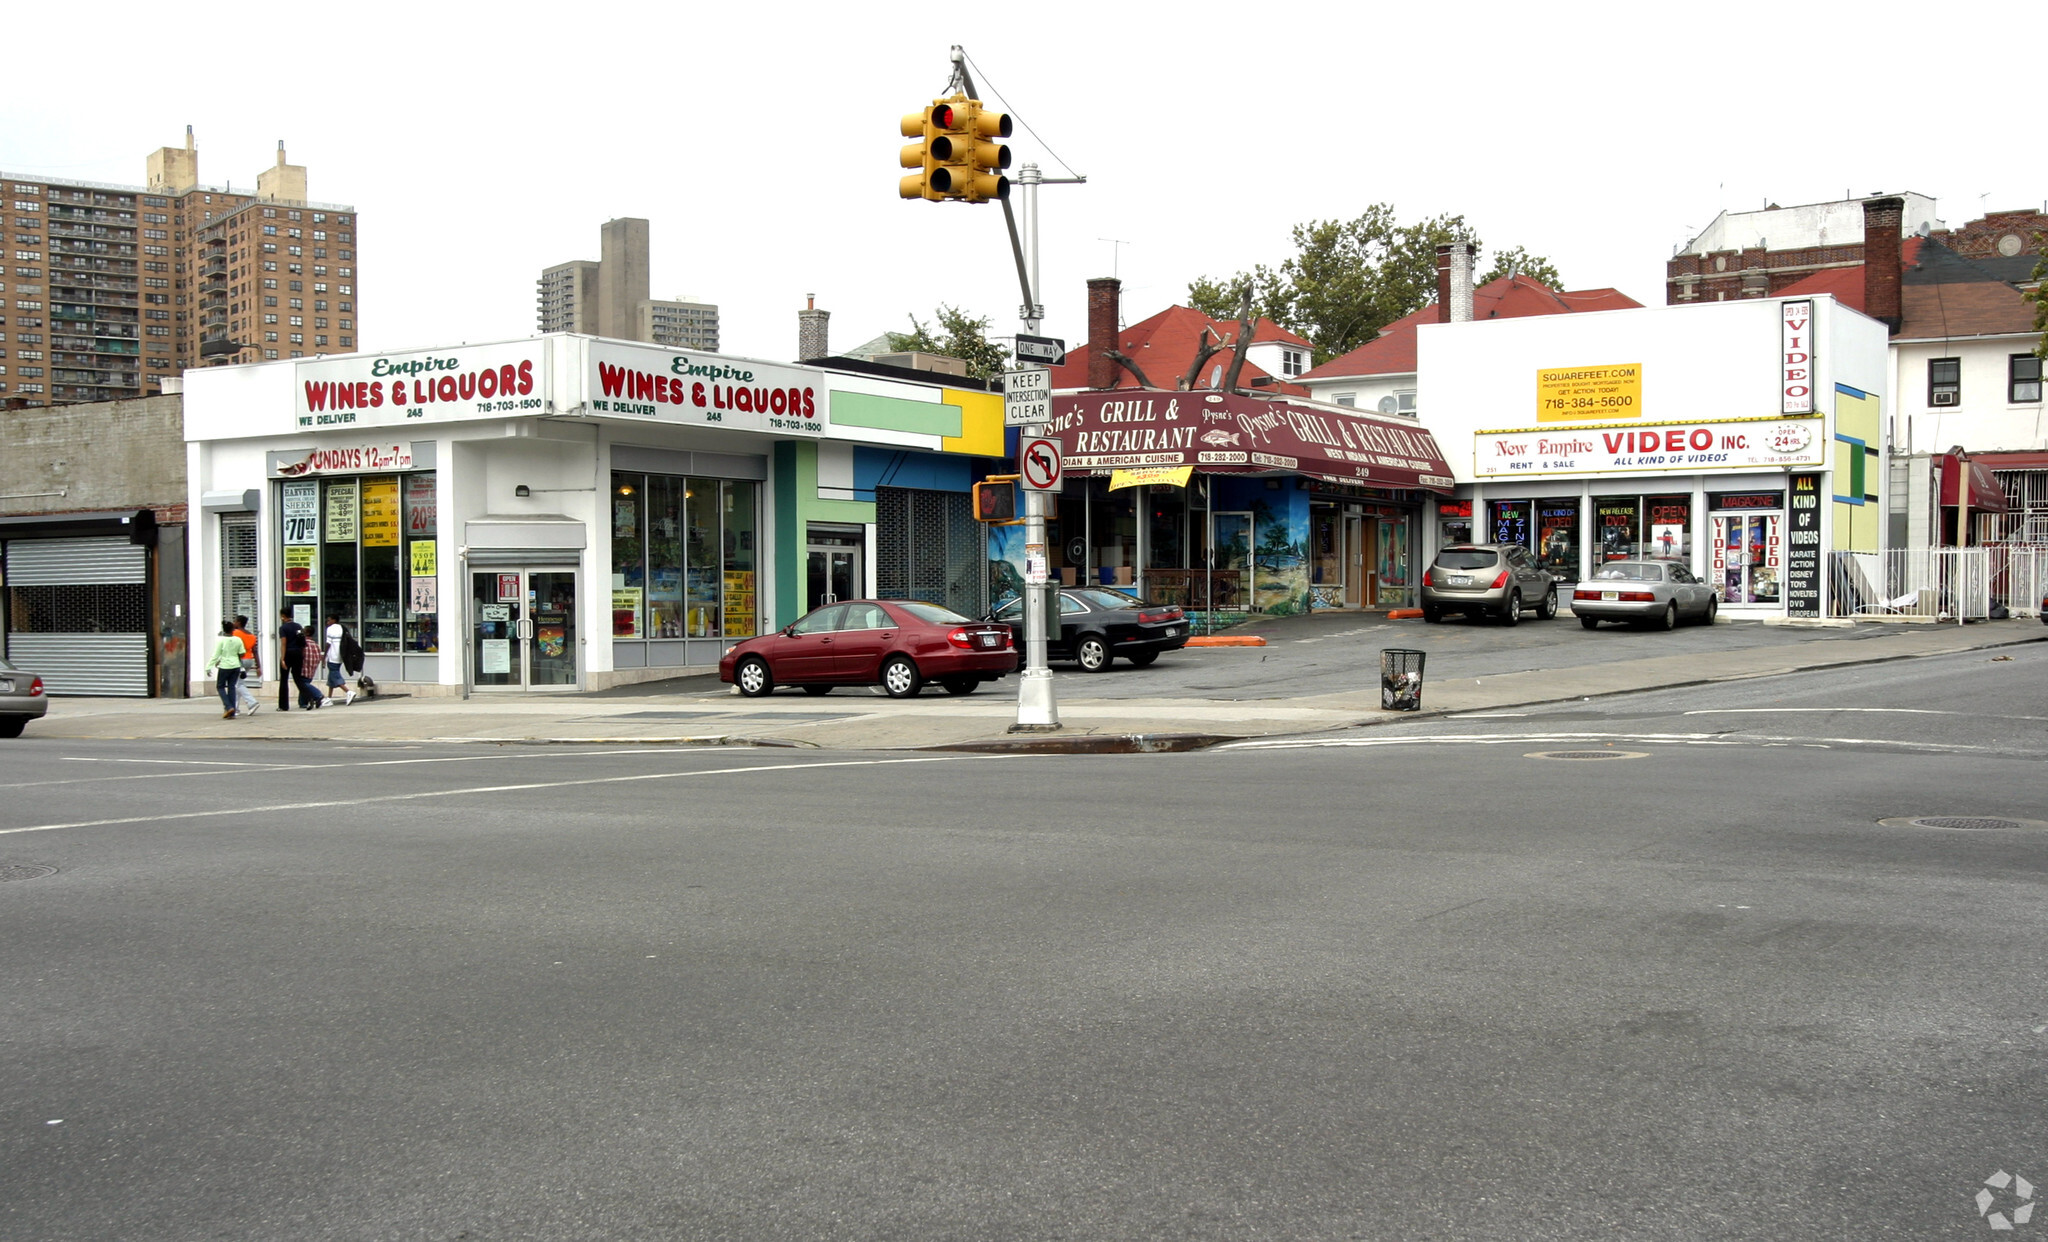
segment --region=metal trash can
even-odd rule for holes
[[[1420,710],[1426,652],[1417,650],[1401,649],[1383,649],[1379,655],[1382,681],[1382,706],[1384,710],[1413,711]]]

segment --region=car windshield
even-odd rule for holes
[[[1660,566],[1636,562],[1615,562],[1602,565],[1595,571],[1594,578],[1604,580],[1631,580],[1651,582],[1659,582],[1665,580],[1665,570]]]
[[[942,606],[919,601],[892,601],[895,607],[900,608],[918,620],[933,624],[952,624],[969,623],[970,619]]]
[[[1479,569],[1491,567],[1497,563],[1498,557],[1493,550],[1479,548],[1448,548],[1440,551],[1435,560],[1436,567],[1450,569]]]
[[[1094,609],[1126,609],[1140,607],[1142,602],[1130,595],[1115,591],[1093,588],[1073,590],[1067,594],[1084,602]]]

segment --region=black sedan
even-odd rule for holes
[[[1075,660],[1085,673],[1105,671],[1116,657],[1141,667],[1152,664],[1161,652],[1179,649],[1187,643],[1191,627],[1179,605],[1149,604],[1122,592],[1094,587],[1068,587],[1059,590],[1060,626],[1058,634],[1049,636],[1048,657]],[[996,610],[989,619],[1011,626],[1018,651],[1025,648],[1025,619],[1022,599],[1014,599]]]

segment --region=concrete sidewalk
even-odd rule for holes
[[[1006,732],[1015,717],[1014,681],[959,699],[932,691],[911,700],[891,700],[874,691],[845,688],[824,696],[725,697],[710,674],[674,679],[667,694],[475,696],[470,699],[386,697],[311,712],[275,710],[275,685],[265,684],[265,707],[250,718],[221,720],[215,698],[146,700],[55,698],[46,719],[29,724],[27,738],[302,740],[394,744],[433,742],[535,743],[766,744],[851,749],[1008,746],[1062,750],[1128,745],[1131,735],[1194,735],[1200,741],[1314,732],[1416,719],[1418,714],[1381,711],[1376,666],[1360,663],[1355,689],[1292,698],[1062,698],[1058,708],[1065,728],[1055,734],[1014,739]],[[1979,650],[2048,640],[2048,628],[2033,619],[1966,626],[1912,626],[1881,634],[1840,630],[1841,642],[1814,642],[1814,631],[1786,628],[1785,643],[1714,653],[1693,652],[1462,679],[1431,677],[1424,688],[1425,715],[1487,710]],[[1227,652],[1189,651],[1183,659],[1222,658]]]

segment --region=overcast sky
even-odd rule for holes
[[[93,12],[118,34],[72,53],[80,10],[40,4],[6,19],[14,57],[0,125],[0,170],[140,185],[147,153],[196,129],[202,182],[251,188],[282,138],[316,198],[360,210],[362,345],[380,351],[522,336],[535,330],[535,277],[547,264],[598,256],[599,224],[618,215],[651,219],[653,295],[718,302],[726,354],[790,358],[806,293],[832,312],[832,344],[846,349],[949,301],[1015,331],[1019,295],[999,207],[898,201],[898,119],[942,92],[956,41],[979,67],[978,86],[1031,126],[1010,140],[1018,158],[1090,180],[1042,190],[1046,332],[1078,343],[1085,335],[1085,279],[1120,273],[1128,322],[1184,299],[1189,280],[1286,258],[1291,225],[1391,202],[1402,220],[1462,211],[1490,249],[1519,243],[1554,260],[1570,288],[1614,286],[1648,304],[1662,303],[1663,261],[1719,212],[1907,189],[1935,196],[1951,226],[1996,208],[2041,207],[2048,185],[2035,160],[2038,74],[1984,60],[1983,32],[1842,0],[1806,5],[1023,5],[605,4],[459,8],[426,4],[264,7],[261,19],[128,20],[104,7]],[[1988,70],[1937,81],[1931,68],[1975,61]],[[1946,37],[1971,40],[1965,56],[1942,51]]]

